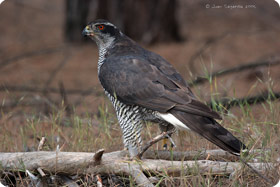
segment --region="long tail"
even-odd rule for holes
[[[197,133],[216,145],[222,149],[227,151],[235,155],[240,155],[241,150],[247,149],[246,148],[246,147],[240,140],[235,137],[227,130],[223,127],[217,122],[214,119],[207,117],[191,114],[184,112],[176,110],[170,110],[170,113],[166,115],[167,114],[162,114],[162,117],[167,121],[177,127],[182,128],[189,129]]]
[[[182,129],[195,131],[197,133],[218,146],[223,149],[235,155],[239,156],[241,151],[247,149],[245,145],[217,122],[212,118],[191,114],[183,112],[176,110],[171,110],[170,113],[163,114],[159,113],[162,119],[163,119],[177,127]],[[260,173],[251,166],[241,157],[239,157],[240,161],[248,167],[255,173],[260,177],[264,179],[268,184],[273,185],[273,182],[268,178]]]

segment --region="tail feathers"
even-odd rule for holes
[[[194,131],[208,140],[224,150],[225,150],[235,155],[239,155],[242,150],[246,149],[246,146],[239,140],[235,137],[227,130],[223,127],[217,122],[214,119],[197,115],[190,114],[176,110],[171,110],[170,113],[174,116],[191,130]]]

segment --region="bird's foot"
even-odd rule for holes
[[[123,152],[124,150],[124,155],[123,156],[124,160],[128,161],[132,160],[128,149],[127,147],[124,147]]]
[[[170,138],[172,137],[167,134],[167,136],[169,140],[171,143],[171,148],[176,147],[176,145],[172,138]]]
[[[166,150],[168,149],[167,141],[169,138],[170,143],[171,141],[170,147],[171,151],[175,146],[176,148],[176,145],[172,138],[167,134],[166,137],[167,135],[167,137],[163,139],[163,149]]]
[[[163,149],[166,150],[167,150],[168,147],[167,142],[168,138],[164,138],[163,141]]]

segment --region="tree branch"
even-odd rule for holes
[[[193,151],[189,151],[181,152],[177,151],[157,150],[150,150],[145,152],[143,156],[143,158],[148,159],[160,159],[167,160],[180,161],[185,160],[183,161],[192,160],[203,160],[224,161],[237,161],[238,159],[239,158],[234,155],[233,155],[226,151],[220,149],[217,149],[213,150]],[[258,163],[262,160],[258,158],[262,156],[262,158],[271,153],[271,150],[266,150],[257,149],[250,151],[249,155],[254,155],[255,161],[256,159]]]
[[[44,88],[41,88],[29,86],[18,86],[4,85],[0,85],[0,91],[20,92],[33,92],[44,93]],[[74,89],[70,89],[64,90],[68,93],[66,94],[77,95],[87,95],[94,94],[99,95],[102,93],[96,92],[96,91],[93,87],[86,90]],[[48,90],[49,94],[50,93],[60,94],[61,92],[62,91],[58,88],[49,87]]]
[[[40,50],[28,52],[21,54],[18,55],[7,59],[2,60],[0,63],[0,69],[1,69],[8,65],[12,63],[14,63],[25,58],[29,58],[35,56],[47,54],[49,54],[53,53],[58,52],[64,49],[67,46],[59,46],[61,47],[54,48],[40,49]]]
[[[218,162],[206,160],[192,161],[176,161],[172,162],[163,160],[155,160],[145,159],[141,162],[130,161],[126,161],[123,151],[118,151],[110,153],[105,153],[102,160],[101,164],[96,168],[88,166],[93,166],[94,161],[92,158],[94,157],[94,153],[65,152],[59,152],[57,156],[55,152],[49,152],[41,151],[39,152],[13,153],[0,153],[0,160],[1,160],[3,169],[10,170],[16,170],[24,168],[30,170],[34,170],[39,167],[47,171],[51,172],[55,172],[55,167],[57,172],[61,172],[71,174],[82,173],[92,171],[99,171],[100,174],[107,169],[112,169],[116,173],[120,173],[124,171],[127,171],[130,166],[128,165],[142,165],[143,168],[148,171],[160,171],[164,168],[170,171],[180,171],[183,164],[184,165],[194,166],[197,164],[205,171],[211,168],[213,172],[217,174],[220,173],[228,174],[232,172],[234,168],[239,168],[241,163],[225,162]],[[270,166],[271,168],[272,164],[270,163],[250,163],[251,166],[258,170],[262,170],[264,165]],[[125,165],[126,169],[121,168]],[[171,170],[171,166],[176,166],[174,167]],[[229,168],[225,168],[227,164]],[[177,165],[179,167],[176,169]],[[53,165],[57,164],[56,166]]]
[[[165,138],[167,138],[173,134],[176,130],[175,128],[169,131],[165,132],[164,132],[161,134],[157,136],[148,142],[146,143],[148,144],[144,145],[141,151],[141,152],[138,153],[137,157],[141,159],[143,155],[148,149],[149,148],[154,144],[161,140]]]
[[[229,109],[232,107],[241,105],[246,104],[251,105],[261,103],[267,101],[267,100],[272,101],[276,100],[280,98],[280,93],[276,92],[268,92],[254,96],[250,97],[239,98],[237,99],[232,99],[224,98],[220,100],[216,100],[214,101],[208,102],[208,107],[209,105],[212,109],[213,108],[217,105],[218,106],[222,106],[222,108]]]
[[[229,35],[231,33],[229,32],[225,32],[220,35],[214,38],[209,38],[211,39],[206,40],[202,47],[193,55],[191,57],[188,63],[189,65],[189,69],[190,67],[191,72],[195,72],[194,61],[201,55],[212,45],[223,39]]]
[[[2,170],[26,170],[35,171],[40,167],[44,173],[62,173],[71,175],[78,174],[92,174],[112,173],[121,175],[124,174],[133,176],[138,185],[145,183],[145,185],[151,185],[147,178],[143,173],[160,173],[163,171],[173,176],[180,176],[182,173],[187,174],[194,169],[204,175],[215,174],[213,175],[220,174],[227,175],[233,173],[233,172],[242,168],[242,163],[236,162],[228,162],[204,160],[190,161],[176,161],[160,160],[144,159],[140,161],[135,161],[127,160],[126,156],[127,152],[125,151],[119,151],[103,154],[101,162],[97,163],[98,159],[94,159],[95,155],[100,153],[70,152],[53,152],[39,151],[41,152],[9,153],[0,153],[0,159]],[[248,163],[251,167],[260,172],[265,172],[266,170],[276,166],[276,164],[268,163]]]
[[[210,76],[214,77],[218,77],[229,74],[243,71],[254,68],[260,67],[264,67],[278,65],[280,64],[280,56],[275,56],[269,59],[256,61],[255,62],[247,63],[244,65],[237,66],[235,67],[217,71],[212,73]],[[188,83],[190,87],[207,82],[209,80],[205,77],[198,77]],[[242,63],[240,64],[245,64],[243,63]]]

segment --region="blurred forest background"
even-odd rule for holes
[[[1,24],[0,47],[0,77],[1,123],[16,139],[19,126],[25,124],[26,119],[35,115],[49,117],[56,110],[66,107],[67,116],[74,112],[81,116],[91,116],[100,115],[99,107],[105,105],[111,108],[108,104],[97,78],[97,69],[98,51],[94,42],[82,37],[81,32],[87,23],[97,18],[107,19],[119,26],[127,35],[138,41],[145,47],[161,55],[169,61],[189,82],[196,77],[246,64],[271,61],[279,63],[280,51],[280,9],[275,1],[189,1],[180,0],[148,1],[119,1],[87,0],[83,1],[73,0],[58,1],[30,0],[16,0],[3,2],[0,7]],[[236,73],[229,74],[217,79],[217,88],[215,97],[224,98],[238,98],[258,95],[267,91],[267,82],[273,80],[271,87],[275,92],[280,91],[280,66],[262,66]],[[194,88],[195,93],[203,100],[210,101],[213,90],[209,84],[203,84]],[[244,8],[226,8],[227,5],[242,5]],[[13,150],[23,150],[22,146]]]
[[[261,95],[267,96],[267,92],[274,92],[279,98],[280,85],[280,9],[277,3],[272,0],[172,0],[113,0],[66,0],[62,1],[52,0],[6,0],[0,6],[0,141],[0,151],[26,151],[35,150],[38,142],[36,139],[46,135],[50,140],[64,146],[65,151],[93,151],[104,147],[109,151],[122,149],[122,143],[118,125],[111,105],[105,96],[97,77],[97,70],[98,50],[94,42],[82,37],[81,33],[85,25],[90,21],[100,18],[107,19],[116,25],[125,33],[146,48],[159,54],[168,60],[181,74],[190,83],[198,77],[206,77],[206,82],[193,85],[192,89],[201,100],[208,102],[215,100],[220,100],[250,97]],[[280,104],[276,97],[274,101],[274,108],[270,110],[264,110],[272,106],[267,103],[253,105],[249,115],[251,122],[239,120],[243,125],[240,131],[246,143],[251,139],[256,141],[256,147],[268,146],[272,144],[279,147],[279,140],[275,137],[270,139],[269,143],[265,144],[257,138],[263,138],[262,131],[253,132],[250,125],[252,121],[257,123],[265,120],[273,113],[273,121],[274,133],[278,132],[280,120],[279,113]],[[90,126],[89,135],[83,137],[87,143],[79,147],[79,138],[73,138],[74,130],[71,120],[78,118],[80,124],[86,124]],[[192,134],[185,141],[187,146],[178,147],[179,150],[187,149],[194,150],[200,149],[192,140]],[[227,112],[240,120],[243,116],[244,108],[234,107]],[[232,73],[227,73],[212,79],[209,74],[237,67]],[[87,137],[97,137],[101,139],[108,136],[111,141],[103,145],[101,140],[91,139]],[[200,146],[204,148],[215,147],[209,143],[202,142]],[[245,64],[255,64],[255,66],[245,69]],[[267,129],[264,125],[256,128]],[[222,125],[227,126],[227,118]],[[157,128],[151,131],[157,133]],[[240,128],[239,126],[230,129]]]

